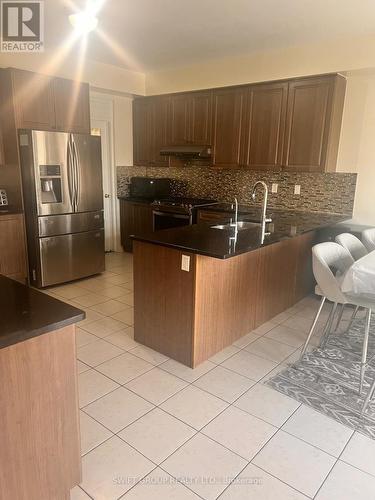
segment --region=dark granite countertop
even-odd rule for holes
[[[82,320],[85,318],[85,313],[79,309],[58,300],[48,295],[13,280],[0,275],[0,349],[13,345],[38,336],[67,326]]]
[[[211,228],[221,222],[218,221],[159,231],[153,233],[133,235],[133,239],[178,249],[188,252],[212,257],[220,259],[226,259],[284,240],[318,229],[331,226],[351,218],[351,215],[344,215],[321,213],[314,213],[291,211],[284,211],[269,209],[267,213],[272,217],[272,223],[266,225],[266,234],[262,242],[262,230],[260,225],[248,229],[238,230],[237,240],[233,242],[234,231],[230,228],[223,230]],[[239,220],[259,221],[259,210],[241,207]],[[223,204],[223,211],[228,210],[229,204]],[[211,210],[218,211],[218,205],[214,205]]]

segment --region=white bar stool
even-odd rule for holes
[[[371,313],[371,309],[375,307],[375,303],[367,301],[361,297],[350,296],[343,293],[340,286],[340,280],[345,274],[348,269],[353,265],[354,261],[348,250],[336,243],[330,242],[326,242],[314,246],[312,251],[313,255],[313,271],[317,284],[323,295],[320,306],[314,320],[305,343],[303,347],[300,359],[305,355],[316,325],[324,304],[327,299],[333,302],[332,310],[328,319],[321,344],[322,348],[324,347],[330,334],[333,320],[338,304],[351,304],[355,306],[363,307],[367,309],[366,325],[365,330],[362,351],[360,373],[359,393],[362,392],[366,366]]]
[[[368,250],[359,238],[350,233],[343,233],[335,237],[335,242],[339,244],[348,250],[355,262],[356,261],[368,254]],[[357,314],[360,306],[356,306],[352,315],[348,329],[350,329]],[[337,321],[336,330],[337,330],[342,318],[345,306],[344,303],[341,307],[340,315]]]
[[[371,229],[364,230],[362,233],[361,237],[364,244],[369,252],[375,250],[375,228],[369,228]]]

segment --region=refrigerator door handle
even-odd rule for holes
[[[75,187],[75,211],[78,211],[78,208],[80,200],[80,162],[78,150],[73,135],[73,147],[74,165]]]
[[[70,202],[73,208],[73,211],[75,211],[75,201],[74,190],[75,192],[74,183],[74,178],[73,165],[74,161],[73,157],[72,140],[72,136],[70,133],[69,136],[67,144],[67,170],[68,184],[68,188],[70,200]]]

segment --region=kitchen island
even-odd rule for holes
[[[134,236],[134,260],[135,340],[190,367],[195,367],[260,325],[293,305],[311,292],[314,284],[311,265],[311,248],[316,243],[318,230],[350,218],[344,215],[278,211],[272,211],[272,223],[268,224],[264,233],[260,224],[253,223],[257,215],[250,210],[241,213],[240,220],[250,223],[236,232],[233,227],[215,222],[200,224]]]
[[[81,471],[76,361],[75,348],[75,323],[83,319],[85,315],[82,311],[40,292],[0,275],[0,443],[0,499],[38,500],[43,499],[68,500],[70,489],[81,481]]]

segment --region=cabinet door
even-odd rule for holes
[[[124,200],[120,200],[120,222],[121,244],[125,251],[131,252],[132,248],[132,241],[130,235],[134,233],[134,204],[131,203]]]
[[[286,130],[283,165],[289,169],[304,171],[324,171],[330,122],[334,81],[332,77],[310,78],[298,80],[289,83],[289,88]]]
[[[154,156],[153,151],[154,130],[153,123],[154,123],[153,116],[154,112],[152,103],[150,99],[138,98],[133,101],[133,152],[134,156],[133,161],[135,166],[145,166],[152,164]]]
[[[16,115],[16,122],[17,128],[21,128],[45,130],[55,130],[56,125],[55,118],[54,87],[52,78],[48,76],[21,70],[12,70],[13,90],[13,96]]]
[[[0,121],[0,167],[4,165],[5,165],[5,156],[4,143],[3,136],[2,125]]]
[[[27,275],[26,268],[26,255],[23,218],[21,215],[16,215],[12,216],[0,216],[0,232],[1,236],[0,241],[0,274],[24,281]]]
[[[220,167],[236,167],[240,166],[241,136],[242,123],[245,103],[245,98],[246,88],[233,88],[214,91],[213,130],[214,165]]]
[[[220,211],[216,212],[207,210],[199,210],[198,213],[198,223],[205,222],[220,223],[218,222],[225,223],[229,223],[234,217],[234,212],[226,212]]]
[[[54,81],[54,92],[56,116],[56,128],[60,131],[78,133],[90,133],[90,114],[89,91],[89,85],[85,83],[81,83],[56,77]]]
[[[153,136],[151,148],[152,152],[152,162],[154,166],[169,166],[169,158],[165,156],[161,156],[160,153],[161,148],[167,146],[167,123],[170,101],[169,96],[160,96],[153,99],[152,137]]]
[[[189,117],[189,142],[195,145],[212,145],[212,138],[211,134],[212,126],[212,92],[199,92],[197,93],[192,93],[191,97]]]
[[[152,232],[153,230],[153,223],[152,210],[150,206],[146,204],[129,202],[125,200],[121,200],[120,205],[120,215],[121,237],[121,243],[125,251],[131,252],[132,250],[133,242],[130,235]]]
[[[189,116],[191,99],[189,94],[179,94],[177,95],[172,95],[170,99],[170,110],[168,124],[168,145],[184,145],[190,143]]]
[[[246,108],[246,117],[244,123],[244,152],[243,163],[248,167],[256,169],[276,169],[281,167],[282,161],[282,152],[285,128],[286,111],[288,90],[288,83],[287,82],[271,84],[250,86]]]
[[[134,204],[134,233],[139,234],[144,233],[148,233],[153,231],[153,221],[152,210],[150,205],[137,203],[139,204]]]

